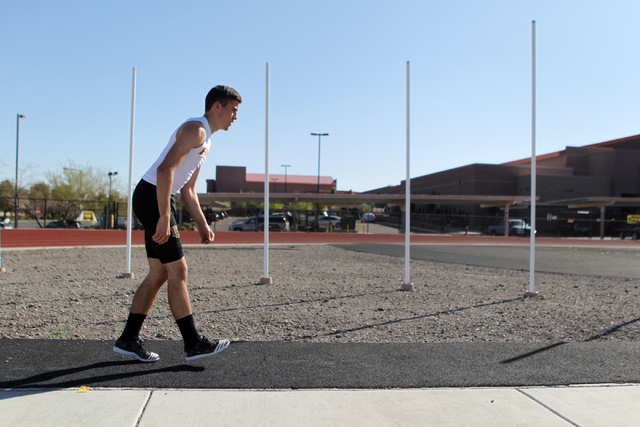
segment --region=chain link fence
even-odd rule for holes
[[[75,228],[126,229],[127,203],[118,201],[63,200],[59,199],[20,197],[18,201],[18,228]],[[603,225],[600,208],[579,210],[555,209],[540,209],[536,218],[537,235],[543,236],[595,238],[599,237],[640,238],[640,209],[606,208]],[[490,234],[489,227],[499,225],[505,216],[502,210],[487,207],[482,214],[470,214],[461,208],[441,206],[435,208],[422,205],[412,205],[411,228],[413,232],[444,234],[460,233]],[[298,210],[285,208],[270,210],[271,217],[284,217],[288,223],[287,230],[307,232],[329,231],[342,232],[357,232],[356,225],[365,213],[356,208],[335,210],[313,209]],[[211,225],[231,216],[234,221],[226,220],[223,228],[217,227],[218,231],[263,229],[262,208],[258,206],[243,207],[234,205],[226,209],[203,208],[206,219]],[[398,229],[399,234],[404,231],[404,214],[400,207],[390,208],[372,208],[375,223]],[[15,225],[15,199],[11,197],[0,197],[0,223]],[[195,230],[195,224],[184,207],[178,203],[178,221],[183,230]],[[529,223],[528,209],[518,209],[510,212],[509,218],[517,218]],[[232,227],[228,224],[250,220],[255,217],[254,228]],[[134,215],[133,229],[141,228]]]
[[[27,222],[30,228],[88,228],[111,229],[126,229],[127,202],[110,201],[69,200],[46,198],[34,198],[22,197],[17,199],[18,204],[16,209],[16,199],[12,197],[0,197],[0,222],[11,223],[15,226],[17,213],[17,224],[20,229],[20,222]]]

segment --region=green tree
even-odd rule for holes
[[[39,226],[41,226],[39,219],[40,216],[44,217],[47,206],[46,199],[50,198],[51,191],[48,185],[43,182],[38,182],[30,186],[26,192],[26,199],[22,199],[24,212],[27,217],[31,217],[35,219]],[[40,215],[37,215],[39,211]]]
[[[297,211],[301,212],[308,211],[315,211],[316,209],[316,205],[315,203],[307,202],[299,202],[296,207]],[[320,205],[319,208],[320,211],[324,211],[328,209],[328,206],[324,205]]]
[[[372,212],[373,206],[372,204],[364,203],[360,205],[359,210],[362,213]]]
[[[14,196],[15,188],[14,183],[8,180],[3,180],[5,181],[0,182],[0,211],[7,212],[13,210],[14,206]]]
[[[108,200],[109,182],[108,173],[102,169],[96,168],[90,165],[80,166],[69,160],[67,166],[62,167],[62,171],[56,172],[49,171],[44,173],[51,191],[51,196],[56,199],[79,200]],[[118,200],[120,195],[116,187],[118,182],[116,180],[112,194],[112,199]]]
[[[70,160],[66,166],[62,167],[62,171],[55,172],[51,171],[45,173],[50,192],[50,196],[53,200],[48,208],[52,217],[62,220],[72,219],[78,216],[83,208],[91,201],[107,201],[109,197],[109,176],[106,170],[89,165],[81,166]],[[122,197],[118,187],[117,178],[112,178],[111,201],[121,201]]]

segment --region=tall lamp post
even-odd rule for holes
[[[327,133],[311,133],[312,136],[318,136],[318,172],[317,191],[318,195],[320,192],[320,161],[321,141],[321,137],[324,136],[329,136],[329,134]]]
[[[19,182],[18,180],[19,176],[19,129],[20,119],[26,117],[21,114],[17,114],[17,121],[16,144],[16,167],[15,190],[15,196],[14,205],[15,203],[14,220],[15,224],[14,228],[18,229],[18,206],[19,198],[18,194]]]
[[[113,176],[117,175],[119,173],[116,171],[114,172],[110,172],[108,173],[109,179],[109,200],[107,210],[107,215],[106,228],[109,229],[110,217],[110,213],[112,194],[112,180]]]
[[[280,165],[285,168],[285,177],[284,188],[284,192],[287,193],[287,168],[291,167],[291,165]]]

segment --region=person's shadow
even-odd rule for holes
[[[89,373],[95,370],[100,370],[113,367],[121,366],[144,365],[137,361],[104,361],[82,366],[51,371],[37,374],[26,378],[0,382],[0,388],[22,388],[31,387],[64,388],[77,387],[103,383],[112,381],[164,373],[183,372],[201,372],[206,369],[201,366],[193,366],[184,364],[152,369],[146,369],[127,372],[110,373],[85,376],[81,378],[64,380],[66,377],[83,372]]]

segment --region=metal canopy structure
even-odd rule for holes
[[[570,199],[547,202],[545,205],[550,206],[565,206],[570,209],[589,209],[598,208],[600,211],[600,239],[604,238],[605,232],[605,222],[606,218],[605,211],[607,207],[640,207],[640,198],[605,197],[590,197],[586,198]]]
[[[588,197],[586,198],[568,199],[553,201],[542,203],[542,205],[549,206],[565,206],[571,209],[599,208],[602,207],[640,207],[640,198],[612,197]]]
[[[280,193],[270,193],[269,199],[271,203],[279,203],[287,205],[294,205],[300,202],[318,203],[331,206],[358,206],[364,203],[373,204],[386,204],[390,206],[404,206],[405,194],[350,194],[346,193],[326,194],[306,193],[302,194]],[[429,195],[411,194],[411,202],[416,204],[469,205],[480,205],[483,207],[508,206],[530,202],[529,196],[483,196],[443,195]],[[264,193],[202,193],[197,196],[203,205],[224,202],[264,202]],[[175,199],[180,200],[178,193]]]

